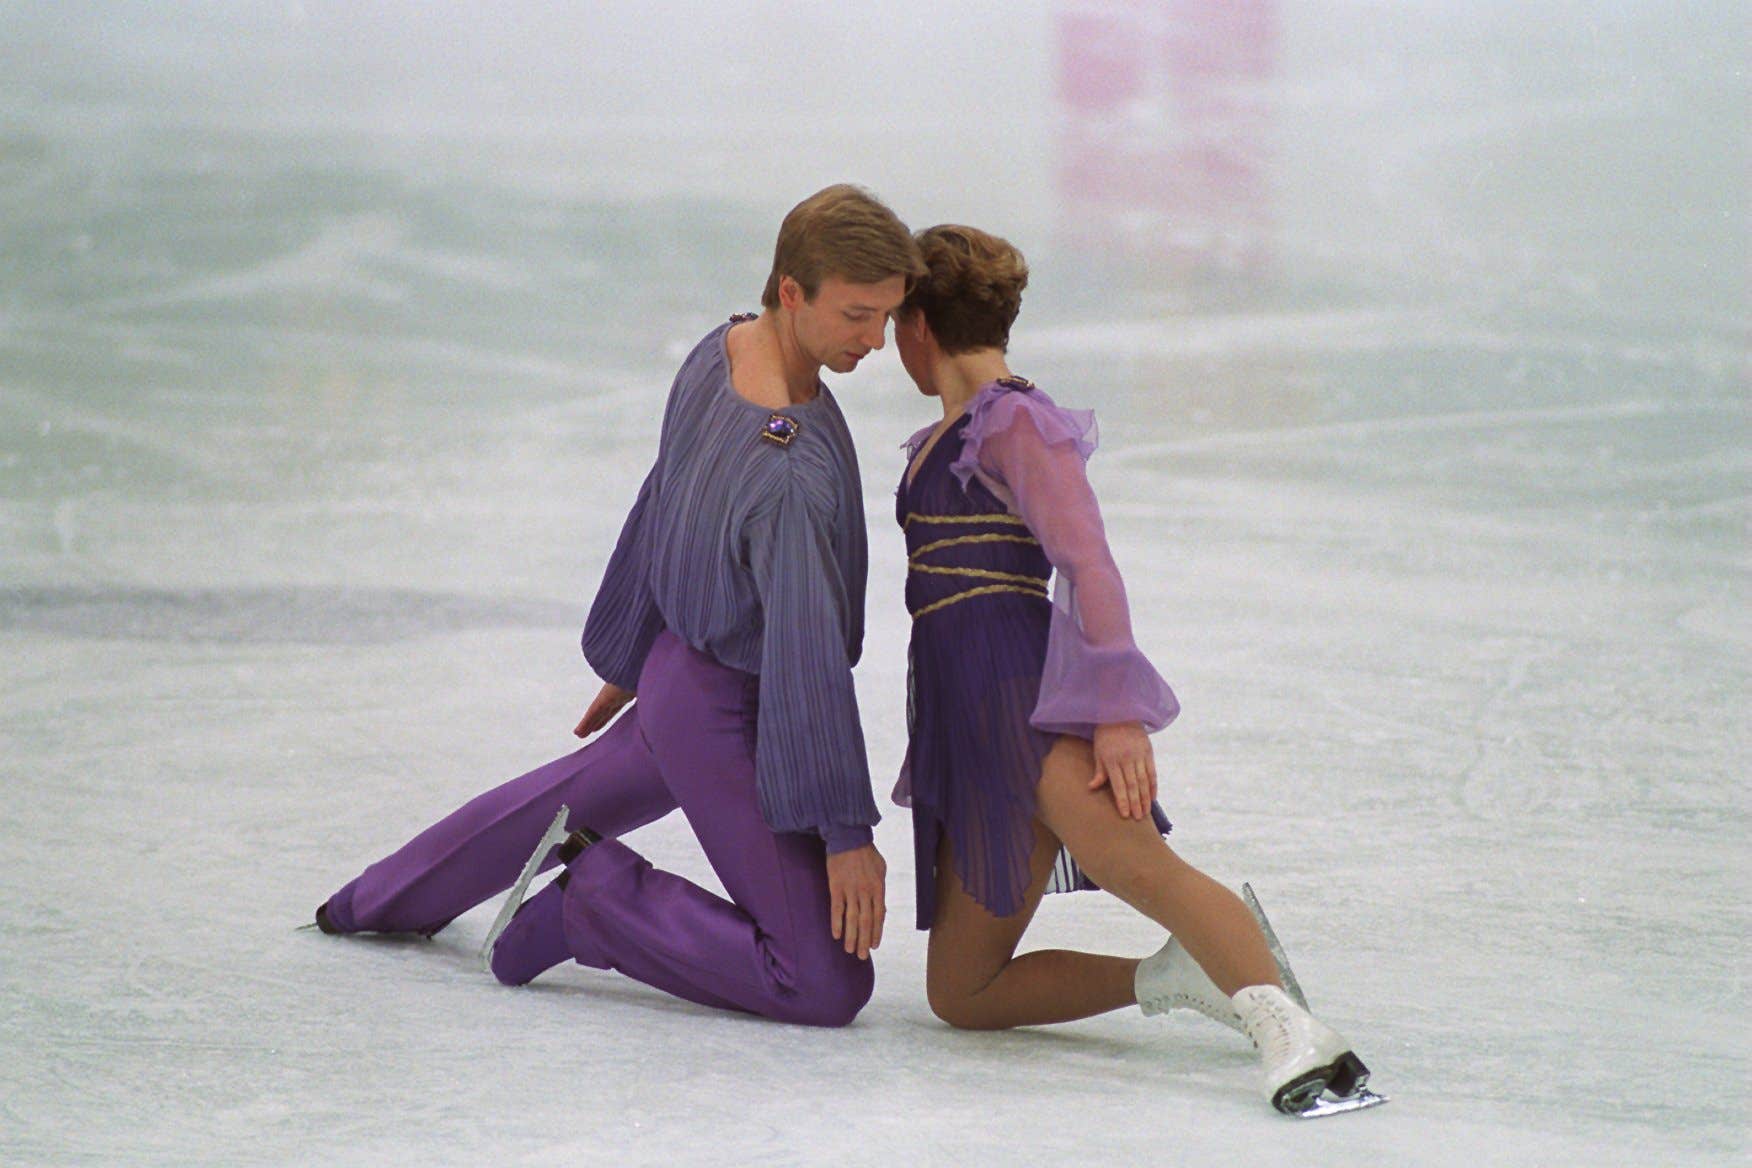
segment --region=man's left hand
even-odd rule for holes
[[[870,844],[829,855],[826,863],[830,892],[830,922],[833,938],[843,941],[846,952],[854,954],[861,960],[868,960],[870,952],[880,944],[885,916],[885,862],[874,845]]]

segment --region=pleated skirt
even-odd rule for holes
[[[939,844],[947,835],[957,878],[970,895],[996,917],[1010,916],[1022,907],[1030,881],[1038,787],[1044,760],[1058,736],[1034,729],[1029,719],[1038,702],[1051,610],[1048,601],[1014,592],[970,598],[916,619],[909,648],[908,717],[910,734],[906,771],[897,795],[910,804],[913,815],[918,929],[929,929],[935,919]],[[1096,888],[1062,848],[1048,892]],[[1158,828],[1166,835],[1171,826],[1158,805],[1152,811]]]

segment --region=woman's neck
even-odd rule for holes
[[[985,348],[942,358],[933,372],[935,387],[943,407],[945,420],[951,420],[962,414],[982,386],[1011,374],[1003,351],[995,348]]]

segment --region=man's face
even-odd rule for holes
[[[796,288],[794,305],[785,297],[795,322],[795,334],[801,347],[815,361],[836,373],[850,373],[869,352],[883,348],[888,321],[905,297],[905,278],[898,276],[873,284],[856,284],[832,275],[823,278],[813,300],[804,300],[794,281],[785,281]]]

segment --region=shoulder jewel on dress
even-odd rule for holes
[[[783,447],[788,446],[800,430],[800,424],[793,419],[782,414],[775,413],[771,415],[764,425],[761,432],[763,437]]]

